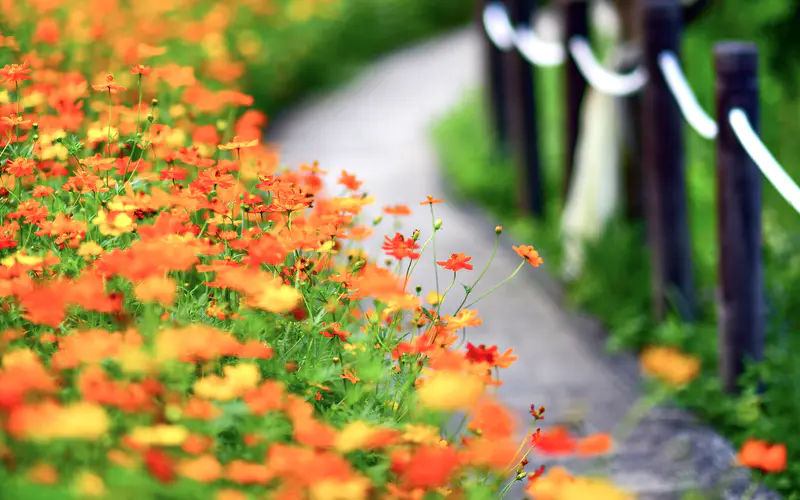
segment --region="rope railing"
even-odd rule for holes
[[[524,128],[513,133],[522,164],[520,182],[522,209],[541,217],[534,204],[524,205],[535,196],[541,197],[534,101],[531,97],[530,71],[520,71],[522,63],[540,67],[565,66],[566,154],[564,177],[565,187],[570,186],[579,126],[581,101],[587,86],[601,93],[634,101],[629,110],[638,110],[636,126],[631,129],[642,149],[632,175],[640,180],[627,183],[626,203],[647,215],[649,249],[652,262],[654,316],[665,320],[667,309],[675,309],[684,319],[692,319],[693,299],[691,232],[689,228],[683,135],[684,123],[705,139],[716,141],[719,313],[721,378],[727,391],[736,392],[747,359],[759,360],[763,357],[765,330],[761,217],[761,177],[765,177],[785,200],[800,214],[800,188],[766,147],[758,133],[758,101],[757,50],[753,44],[727,42],[715,44],[717,120],[704,111],[682,70],[678,56],[682,21],[694,19],[700,8],[709,2],[702,0],[684,8],[680,2],[642,2],[642,26],[641,63],[625,74],[605,67],[596,56],[588,40],[588,0],[565,1],[565,36],[560,44],[542,40],[527,20],[532,13],[522,0],[506,0],[510,10],[497,0],[483,5],[483,25],[490,41],[501,51],[519,55],[495,62],[491,69],[495,84],[493,93],[506,108],[494,112],[498,130],[509,114],[522,113],[507,123]],[[511,78],[510,87],[500,88],[503,78]],[[514,83],[522,75],[529,80]],[[509,137],[499,137],[504,144]]]
[[[541,40],[536,34],[534,29],[528,26],[516,29],[509,19],[507,10],[501,2],[494,2],[485,8],[483,17],[484,27],[490,39],[500,50],[507,51],[516,48],[529,63],[542,67],[562,65],[566,57],[562,45]],[[626,96],[639,92],[647,83],[648,75],[642,67],[637,67],[629,74],[620,74],[607,69],[597,59],[588,41],[582,36],[574,36],[567,41],[568,51],[588,84],[600,92],[615,96]],[[731,126],[742,145],[763,174],[791,206],[800,213],[800,189],[775,159],[754,131],[742,110],[733,110],[730,115]],[[707,139],[716,139],[719,125],[700,106],[696,97],[682,71],[676,55],[670,51],[659,54],[658,63],[667,84],[686,121],[698,134]]]

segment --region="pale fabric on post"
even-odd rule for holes
[[[564,249],[564,278],[571,279],[578,277],[583,268],[584,256],[583,244],[598,238],[620,206],[622,177],[621,166],[621,154],[627,117],[623,111],[623,102],[620,97],[602,92],[593,86],[588,88],[581,111],[581,127],[576,147],[574,172],[561,222],[562,238]],[[622,51],[619,47],[612,55],[612,68],[622,65]]]

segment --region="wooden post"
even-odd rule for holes
[[[763,356],[765,328],[765,300],[762,253],[762,228],[761,173],[742,146],[731,128],[728,116],[733,107],[743,109],[756,133],[759,128],[759,95],[757,75],[758,57],[756,45],[748,43],[727,42],[715,44],[714,51],[716,78],[716,102],[719,130],[717,140],[717,203],[719,251],[718,268],[719,289],[718,293],[719,361],[720,376],[727,392],[737,392],[739,379],[746,361],[760,361]]]
[[[507,108],[509,112],[509,134],[513,156],[519,172],[518,193],[519,208],[522,213],[531,214],[539,218],[544,217],[545,207],[543,195],[542,175],[539,162],[537,119],[535,107],[533,69],[517,50],[506,53],[507,101]],[[529,25],[535,9],[535,0],[507,0],[506,3],[512,23],[516,27]]]
[[[476,21],[481,33],[485,78],[487,97],[486,101],[491,123],[490,125],[495,147],[494,153],[504,158],[508,152],[508,113],[504,97],[505,79],[503,63],[504,57],[502,51],[494,45],[485,33],[483,26],[483,13],[485,8],[495,0],[477,0],[476,5]]]
[[[694,294],[692,274],[691,249],[687,204],[684,149],[684,123],[680,110],[664,79],[658,64],[658,57],[664,50],[679,54],[682,11],[680,0],[642,0],[642,16],[643,60],[649,79],[642,96],[642,114],[643,164],[646,189],[648,236],[653,270],[652,274],[654,317],[662,321],[671,308],[685,320],[693,319]]]
[[[565,134],[565,144],[563,188],[562,197],[566,199],[569,192],[574,166],[575,150],[579,131],[580,109],[587,86],[586,82],[578,69],[577,65],[572,57],[567,57],[565,61],[565,97],[566,101]],[[581,36],[588,39],[589,34],[588,11],[588,0],[566,0],[564,4],[564,49],[568,51],[568,42],[574,36]]]

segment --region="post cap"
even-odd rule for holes
[[[713,49],[716,71],[720,74],[756,73],[758,69],[758,50],[755,44],[750,42],[731,41],[717,42]]]

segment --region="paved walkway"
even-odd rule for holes
[[[382,59],[355,81],[332,94],[312,99],[275,123],[268,140],[281,144],[283,163],[293,166],[318,160],[322,168],[336,174],[343,169],[356,175],[378,202],[367,211],[370,216],[378,215],[382,206],[407,203],[415,213],[405,221],[404,233],[419,227],[423,241],[432,232],[429,209],[418,205],[428,195],[444,197],[446,180],[440,179],[436,153],[429,139],[431,124],[460,101],[466,91],[480,84],[480,34],[475,30],[464,30]],[[628,356],[605,356],[596,327],[561,310],[543,269],[526,267],[521,274],[477,305],[484,324],[470,333],[472,343],[497,344],[501,351],[512,346],[521,359],[504,373],[504,384],[499,391],[500,397],[524,419],[531,404],[547,406],[547,422],[557,421],[572,409],[584,407],[586,416],[583,432],[608,431],[626,413],[638,396],[636,361]],[[697,425],[684,413],[664,410],[643,424],[629,444],[622,445],[612,461],[613,476],[618,483],[640,493],[640,498],[677,498],[674,492],[694,483],[712,482],[731,457],[731,451],[725,442]],[[473,209],[447,201],[436,206],[437,216],[445,222],[437,237],[437,256],[441,261],[452,253],[464,252],[473,257],[475,277],[488,261],[492,250],[495,223]],[[475,296],[512,274],[520,261],[506,240]],[[412,280],[427,292],[436,288],[430,255]],[[372,240],[372,255],[379,255],[380,237]],[[439,273],[444,287],[451,276]],[[684,452],[685,460],[675,454]]]

